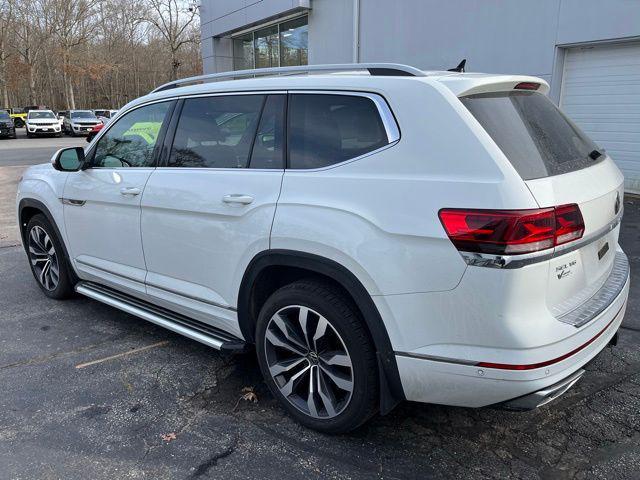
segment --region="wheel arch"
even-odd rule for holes
[[[293,273],[292,278],[304,276],[326,277],[339,286],[349,295],[361,314],[375,347],[378,365],[380,388],[380,410],[382,414],[389,412],[396,404],[405,399],[394,352],[385,325],[379,312],[369,293],[355,275],[342,265],[330,259],[305,252],[278,249],[262,252],[255,256],[249,264],[245,272],[239,289],[237,309],[239,325],[245,339],[253,344],[255,340],[255,327],[261,301],[256,305],[255,298],[261,298],[257,289],[266,272],[273,268],[288,269]],[[281,280],[275,289],[286,283]]]
[[[20,200],[18,207],[18,216],[20,233],[23,247],[27,252],[26,227],[30,219],[37,214],[43,214],[52,227],[62,246],[64,258],[69,266],[73,283],[77,282],[78,278],[73,267],[64,239],[51,213],[44,203],[38,200],[30,198],[24,198]]]

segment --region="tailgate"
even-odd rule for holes
[[[562,175],[526,181],[527,185],[541,207],[577,203],[583,216],[585,228],[583,238],[577,241],[556,247],[556,254],[566,251],[550,261],[549,276],[546,299],[549,309],[557,318],[561,318],[593,297],[605,284],[612,272],[616,255],[620,221],[623,208],[623,177],[610,158],[606,158],[603,162],[588,168]]]
[[[612,160],[544,95],[533,91],[508,90],[464,96],[460,99],[491,137],[526,184],[541,208],[556,207],[571,204],[578,205],[584,221],[584,230],[582,238],[558,245],[549,264],[547,287],[545,298],[548,309],[560,320],[580,327],[582,319],[568,320],[581,305],[592,304],[612,285],[608,280],[617,274],[616,264],[627,263],[617,244],[623,205],[623,176]]]

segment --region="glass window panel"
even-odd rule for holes
[[[248,162],[248,158],[264,99],[264,95],[236,95],[234,96],[218,96],[186,99],[178,123],[168,167],[214,168],[245,168]]]
[[[254,48],[255,54],[255,67],[260,68],[279,67],[278,25],[276,25],[256,31],[255,36]]]
[[[138,108],[120,118],[102,137],[97,144],[92,164],[93,167],[113,168],[118,167],[154,167],[154,150],[163,124],[167,119],[167,114],[171,102],[162,102]]]
[[[338,163],[367,153],[386,145],[388,141],[384,127],[374,102],[368,98],[357,96],[322,94],[292,94],[290,98],[288,124],[289,167],[293,169],[303,169],[318,168]]]
[[[280,24],[280,30],[281,66],[287,66],[308,65],[308,17],[302,17]]]
[[[253,44],[253,33],[249,33],[233,39],[234,70],[250,69],[254,68],[254,61],[253,57],[254,53]]]

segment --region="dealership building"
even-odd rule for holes
[[[404,63],[426,70],[441,70],[456,66],[463,58],[467,59],[467,71],[480,72],[530,74],[544,78],[551,86],[550,97],[601,146],[613,157],[625,175],[627,191],[640,193],[640,0],[436,0],[203,0],[200,6],[204,73],[255,68],[331,63],[374,62]]]

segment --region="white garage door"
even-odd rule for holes
[[[567,50],[565,58],[560,106],[599,146],[605,148],[625,175],[625,187],[628,192],[640,193],[640,42],[621,44],[574,48]]]

